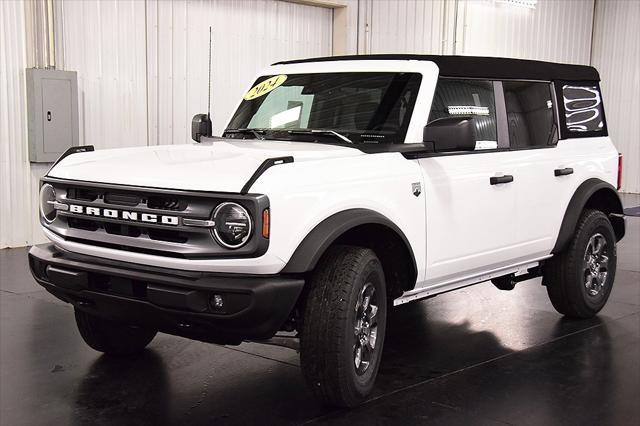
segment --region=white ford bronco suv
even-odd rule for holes
[[[388,313],[395,306],[489,280],[502,290],[511,290],[517,282],[541,276],[553,306],[561,314],[582,319],[595,315],[607,302],[616,273],[616,244],[626,231],[619,195],[621,158],[608,136],[597,71],[592,67],[500,58],[400,55],[375,55],[319,58],[276,63],[265,70],[246,91],[220,138],[211,136],[211,122],[205,113],[195,116],[191,130],[197,143],[94,151],[92,146],[73,147],[55,163],[41,182],[40,209],[42,227],[51,244],[31,248],[28,258],[34,278],[52,294],[74,305],[78,331],[90,347],[109,354],[140,353],[158,331],[219,344],[237,344],[247,340],[298,347],[303,374],[312,391],[326,404],[354,407],[371,393],[380,363]]]

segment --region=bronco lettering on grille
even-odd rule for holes
[[[179,218],[176,216],[170,216],[147,213],[143,213],[132,211],[119,210],[70,204],[69,207],[69,212],[73,213],[123,220],[136,222],[153,223],[176,226],[179,224]]]

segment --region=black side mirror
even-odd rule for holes
[[[447,117],[434,120],[425,126],[423,133],[423,141],[427,146],[431,145],[434,152],[463,151],[474,151],[476,146],[475,124],[473,117],[467,116],[460,116],[458,117]]]
[[[212,136],[212,124],[208,114],[196,114],[192,120],[192,139],[197,142],[200,142],[202,137],[208,137]]]

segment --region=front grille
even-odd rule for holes
[[[179,243],[186,243],[188,240],[188,234],[183,232],[177,232],[169,230],[163,229],[149,229],[148,232],[149,238],[154,240],[170,242]]]
[[[66,219],[69,227],[72,228],[89,231],[97,231],[101,226],[100,222],[92,220],[80,218],[69,217]]]
[[[67,191],[67,198],[70,199],[82,201],[87,201],[91,202],[96,200],[98,197],[98,192],[90,189],[70,187]]]
[[[104,202],[111,205],[132,206],[137,206],[141,204],[142,200],[140,196],[135,194],[124,194],[120,193],[106,192],[104,195]]]
[[[55,220],[50,224],[42,223],[52,231],[70,241],[140,253],[186,258],[232,256],[237,257],[254,257],[264,253],[269,241],[256,232],[245,246],[237,250],[232,250],[219,246],[215,241],[209,228],[183,225],[182,218],[209,220],[215,207],[222,202],[233,201],[240,203],[250,212],[255,220],[261,220],[263,210],[269,206],[267,196],[256,196],[156,189],[103,184],[93,184],[49,178],[42,180],[54,185],[58,202],[81,207],[82,213],[60,210]],[[158,222],[142,221],[142,216],[155,218]],[[104,214],[107,210],[118,214],[110,217]],[[261,223],[256,223],[255,230],[261,230]],[[90,212],[100,211],[99,216]],[[166,223],[160,220],[170,218]],[[123,212],[127,212],[126,220]]]
[[[160,209],[176,211],[182,211],[186,208],[186,204],[176,197],[160,196],[151,196],[147,201],[148,207],[152,209]]]
[[[125,224],[113,223],[107,223],[106,221],[103,225],[106,232],[113,235],[119,235],[133,237],[138,237],[143,234],[144,228],[138,226]]]

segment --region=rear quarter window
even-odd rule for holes
[[[560,82],[558,87],[559,91],[558,96],[562,100],[560,116],[564,138],[603,136],[607,135],[606,123],[601,93],[598,82]]]

